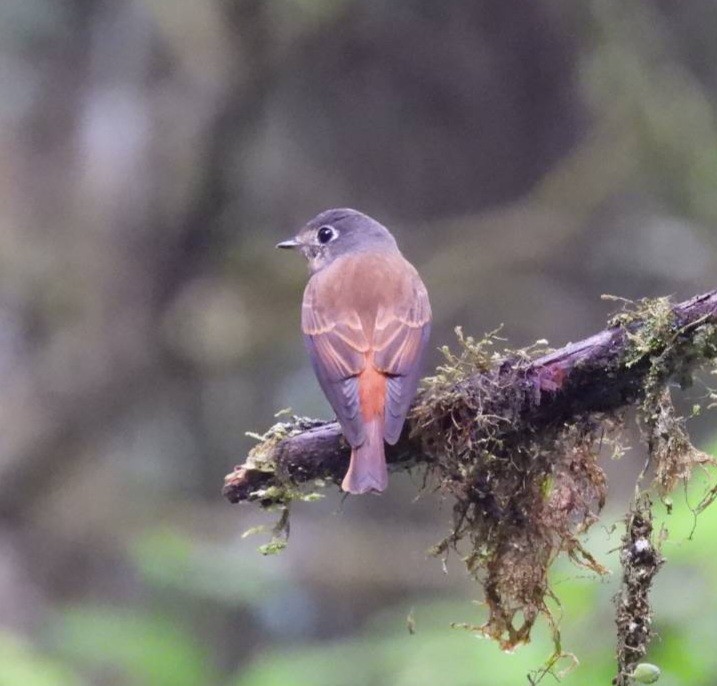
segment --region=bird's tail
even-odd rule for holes
[[[362,445],[352,450],[349,468],[342,482],[342,490],[354,494],[362,494],[373,491],[378,492],[384,491],[388,484],[388,475],[386,465],[383,432],[383,417],[377,416],[365,424],[365,439]]]

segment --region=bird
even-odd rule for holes
[[[294,238],[278,243],[276,248],[300,250],[308,261],[310,276],[304,292],[301,313],[301,324],[305,345],[316,377],[335,414],[351,450],[350,463],[341,485],[343,491],[356,495],[384,491],[388,484],[384,442],[394,444],[398,441],[409,409],[418,387],[424,357],[430,336],[432,313],[426,288],[414,266],[404,258],[389,230],[376,220],[354,209],[338,208],[323,211],[307,223]]]

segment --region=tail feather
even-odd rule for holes
[[[384,491],[388,484],[388,476],[385,458],[382,418],[377,417],[365,425],[365,440],[362,445],[352,450],[349,468],[342,482],[342,489],[347,492],[358,495],[373,491],[378,492]]]

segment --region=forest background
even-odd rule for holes
[[[451,504],[428,492],[416,501],[419,476],[398,475],[384,497],[343,499],[335,488],[320,502],[294,507],[289,548],[276,558],[258,554],[261,537],[242,539],[243,531],[272,520],[253,508],[231,507],[219,495],[223,477],[254,443],[244,432],[265,430],[282,407],[310,416],[329,416],[300,342],[299,306],[306,265],[272,247],[324,207],[353,205],[387,224],[428,285],[434,312],[433,346],[455,343],[454,326],[476,335],[498,328],[516,346],[547,338],[555,347],[598,331],[615,305],[599,298],[605,292],[634,299],[671,294],[680,300],[717,286],[717,6],[708,0],[540,0],[404,0],[5,0],[0,6],[0,681],[1,686],[271,686],[278,684],[333,686],[439,683],[449,686],[517,684],[552,651],[546,626],[513,656],[449,624],[483,619],[479,590],[450,559],[447,573],[425,551],[445,535]],[[664,568],[655,586],[657,641],[649,658],[661,666],[664,686],[712,686],[717,674],[717,632],[717,510],[708,510],[695,525],[688,506],[698,495],[676,495]],[[613,606],[619,574],[597,581],[566,565],[555,570],[564,646],[582,661],[563,684],[609,683],[614,669]],[[593,528],[587,545],[607,567],[617,570],[618,523],[645,455],[637,448],[609,465],[610,493],[604,525]],[[699,446],[717,453],[714,413],[691,422]],[[706,394],[707,376],[682,398],[685,411]]]

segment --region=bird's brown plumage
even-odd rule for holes
[[[383,440],[394,444],[398,439],[419,380],[420,364],[429,337],[431,312],[426,290],[416,271],[398,252],[365,251],[341,256],[324,269],[314,274],[306,287],[302,309],[302,328],[312,363],[320,384],[335,412],[352,450],[351,464],[342,484],[343,489],[352,493],[384,490],[387,484]]]

